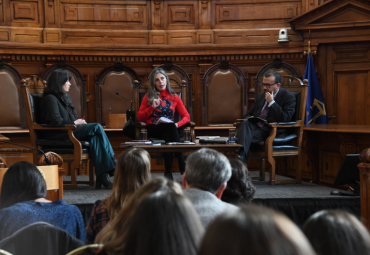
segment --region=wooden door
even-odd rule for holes
[[[370,116],[368,113],[370,110],[370,59],[369,55],[370,49],[370,44],[366,43],[354,43],[352,44],[337,44],[323,45],[319,47],[317,60],[318,72],[320,83],[326,103],[327,109],[327,113],[330,123],[337,124],[370,125]]]

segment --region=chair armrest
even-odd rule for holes
[[[145,122],[135,122],[135,125],[140,128],[145,128],[146,124]]]
[[[36,130],[73,130],[77,128],[77,126],[75,125],[66,125],[58,127],[51,126],[44,124],[34,124],[33,129]]]
[[[191,128],[196,126],[197,125],[193,122],[191,121],[187,123],[185,123],[182,127],[186,128],[184,127],[191,127]]]
[[[303,121],[299,120],[295,122],[277,122],[269,123],[270,128],[271,127],[282,128],[294,128],[299,127],[301,126],[301,122]]]

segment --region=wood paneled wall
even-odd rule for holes
[[[182,45],[277,42],[278,30],[283,27],[289,28],[289,33],[296,41],[299,37],[291,29],[287,21],[301,14],[303,9],[308,10],[319,5],[323,1],[295,0],[282,1],[272,0],[255,1],[229,0],[215,0],[211,1],[197,0],[186,0],[182,1],[174,0],[146,0],[124,1],[74,0],[70,1],[58,0],[3,0],[0,6],[0,34],[1,41],[9,42],[53,44],[101,44],[105,48],[115,44],[142,45]]]
[[[143,82],[152,69],[168,60],[182,67],[189,75],[192,80],[193,121],[199,125],[202,121],[202,96],[201,79],[206,70],[213,65],[225,60],[239,67],[248,79],[247,97],[249,109],[254,101],[254,78],[261,67],[277,58],[289,63],[303,76],[306,64],[305,52],[310,46],[314,54],[314,59],[331,123],[346,124],[370,124],[370,118],[366,114],[370,108],[367,98],[369,94],[370,52],[369,54],[370,29],[369,0],[216,0],[118,0],[3,0],[0,4],[0,58],[17,69],[24,78],[33,75],[39,75],[48,67],[61,59],[78,69],[85,79],[87,104],[87,121],[96,122],[95,83],[96,77],[101,71],[119,61],[134,70]],[[282,27],[288,30],[289,43],[278,43],[279,31]],[[306,170],[310,172],[308,164]]]

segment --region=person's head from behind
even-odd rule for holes
[[[137,207],[140,202],[150,195],[158,191],[162,191],[169,190],[175,193],[182,194],[182,190],[180,185],[176,183],[165,178],[157,178],[152,180],[151,180],[142,186],[126,201],[124,206],[120,212],[116,216],[113,220],[109,222],[107,226],[102,229],[97,236],[95,242],[98,243],[104,243],[106,248],[114,254],[114,252],[119,253],[123,248],[122,243],[124,239],[123,234],[125,233],[127,224],[129,220],[134,214]]]
[[[72,78],[71,74],[66,70],[59,69],[55,69],[50,75],[47,81],[47,85],[44,91],[44,95],[52,94],[56,96],[59,96],[63,94],[68,92],[71,85],[70,81]]]
[[[184,195],[173,192],[170,190],[164,190],[153,193],[143,200],[137,208],[127,227],[126,238],[123,243],[125,247],[122,254],[130,255],[170,255],[174,254],[179,255],[189,255],[196,254],[199,243],[203,233],[203,229],[198,215],[191,203]]]
[[[214,194],[220,198],[226,186],[227,181],[231,178],[231,167],[229,161],[226,156],[212,149],[207,148],[203,148],[190,154],[187,159],[186,170],[183,179],[182,184],[184,188],[197,188],[203,190],[208,191]]]
[[[222,195],[221,200],[225,202],[230,203],[237,205],[242,203],[249,202],[252,200],[255,193],[255,187],[253,184],[247,168],[246,164],[240,160],[234,159],[230,159],[230,164],[232,169],[232,173],[231,177],[227,183],[227,186],[225,190]]]
[[[20,161],[10,166],[4,175],[1,190],[1,200],[0,209],[8,207],[20,202],[38,199],[39,198],[45,198],[47,194],[47,188],[45,180],[41,172],[34,164],[24,161]]]
[[[361,222],[353,215],[347,212],[339,210],[323,210],[312,215],[306,222],[303,227],[303,231],[316,251],[318,255],[331,254],[341,255],[348,254],[353,254],[370,255],[370,237],[368,232]]]
[[[221,215],[209,226],[201,244],[199,255],[242,255],[246,254],[261,255],[269,254],[270,255],[314,255],[315,253],[309,242],[297,226],[285,216],[270,209],[263,207],[250,204],[241,209]]]
[[[276,93],[280,87],[282,82],[282,79],[279,73],[275,71],[270,71],[266,73],[265,72],[263,79],[262,86],[264,90],[265,94],[267,92],[276,94]]]
[[[115,172],[115,176],[111,196],[107,200],[107,204],[108,210],[112,220],[115,216],[115,213],[119,211],[128,198],[138,189],[144,184],[149,181],[150,177],[151,158],[149,154],[146,150],[139,148],[131,148],[126,150],[119,156],[116,167]]]

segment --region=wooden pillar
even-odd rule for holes
[[[360,186],[361,192],[360,190],[361,200],[361,215],[362,221],[366,228],[370,231],[370,148],[363,150],[360,155],[360,158],[361,162],[358,166],[360,174]]]

